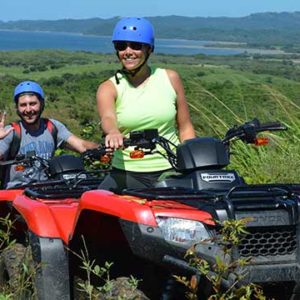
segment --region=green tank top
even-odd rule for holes
[[[176,125],[176,102],[177,96],[165,69],[156,68],[151,70],[151,75],[145,83],[136,88],[131,85],[127,80],[125,76],[118,74],[119,84],[117,84],[115,78],[111,76],[110,80],[114,83],[117,91],[116,108],[116,113],[118,122],[118,126],[121,132],[125,137],[129,137],[129,132],[138,130],[151,129],[158,129],[159,134],[177,145],[179,142]],[[134,148],[126,148],[128,149],[115,151],[112,163],[113,167],[129,171],[140,172],[151,172],[165,170],[171,167],[167,159],[157,153],[149,155],[145,155],[144,158],[136,159],[131,159],[129,154]],[[158,145],[157,150],[164,152]]]

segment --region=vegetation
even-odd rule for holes
[[[277,120],[284,122],[289,127],[288,131],[270,135],[271,143],[269,147],[259,148],[240,143],[234,144],[231,168],[236,168],[248,182],[299,182],[300,161],[299,157],[300,84],[298,80],[300,73],[299,57],[295,55],[285,56],[254,56],[246,55],[220,57],[200,55],[196,56],[154,55],[151,59],[151,65],[176,69],[180,74],[184,84],[194,125],[199,136],[223,136],[229,127],[257,117],[263,122]],[[45,51],[22,51],[0,52],[0,110],[7,110],[10,121],[16,118],[12,95],[15,85],[22,80],[33,79],[41,83],[46,93],[46,105],[45,116],[54,117],[62,121],[75,133],[97,141],[101,140],[102,135],[96,108],[95,96],[98,85],[113,74],[120,67],[114,55],[98,54],[85,52]]]
[[[270,139],[270,147],[258,148],[238,143],[233,146],[233,151],[231,168],[236,168],[248,183],[299,182],[300,157],[300,107],[299,58],[296,54],[283,56],[254,56],[246,55],[224,57],[197,55],[199,56],[180,56],[154,55],[151,59],[151,65],[176,69],[182,77],[194,125],[199,136],[223,136],[228,128],[234,125],[256,117],[263,122],[278,120],[287,125],[288,131],[268,135]],[[48,51],[28,51],[0,52],[0,110],[7,110],[10,121],[16,118],[12,96],[14,87],[22,80],[33,79],[42,84],[46,94],[46,105],[45,116],[54,117],[62,121],[76,134],[80,134],[96,141],[100,140],[102,135],[96,110],[95,95],[99,83],[112,75],[119,67],[116,56],[83,52]],[[85,262],[85,270],[90,274],[104,276],[104,282],[111,283],[108,272],[110,265],[105,265],[102,269],[83,257]],[[112,291],[106,286],[107,290],[95,289],[88,281],[80,285],[81,289],[89,295]],[[7,233],[3,232],[0,240],[9,239]],[[135,281],[132,288],[137,286]]]
[[[12,239],[15,224],[10,214],[5,217],[0,217],[0,300],[37,299],[37,293],[34,282],[37,274],[41,266],[35,264],[32,258],[31,247],[26,247]],[[121,277],[113,279],[110,278],[110,269],[113,263],[107,262],[102,266],[97,265],[94,259],[90,258],[84,239],[83,240],[83,249],[80,250],[80,254],[73,252],[80,260],[81,265],[80,267],[86,275],[86,281],[76,278],[74,284],[74,299],[88,299],[125,300],[133,299],[140,300],[149,300],[143,292],[138,289],[139,280],[132,276],[128,277]]]
[[[6,300],[15,299],[33,299],[35,295],[35,289],[33,283],[34,278],[39,266],[34,266],[31,257],[31,252],[29,249],[18,243],[12,237],[12,233],[14,229],[14,221],[9,213],[6,217],[0,217],[0,248],[1,252],[0,259],[0,299]]]
[[[81,249],[80,254],[74,253],[80,259],[81,265],[81,269],[83,269],[86,274],[86,280],[84,281],[78,278],[76,280],[74,299],[96,299],[119,300],[126,300],[130,299],[143,300],[149,300],[143,292],[138,289],[139,280],[132,276],[128,277],[119,277],[115,279],[111,279],[110,274],[111,268],[113,264],[112,262],[105,262],[103,266],[97,265],[95,261],[89,257],[88,250],[83,237],[83,249]]]
[[[217,225],[221,225],[220,235],[213,239],[204,240],[199,242],[205,244],[213,243],[219,247],[221,253],[215,257],[215,262],[212,263],[198,256],[195,249],[196,245],[194,245],[186,252],[186,258],[190,266],[194,268],[197,272],[199,274],[207,279],[211,286],[211,290],[209,294],[208,300],[236,300],[241,299],[248,300],[253,299],[266,300],[262,290],[259,286],[252,283],[247,284],[242,282],[247,275],[247,270],[245,270],[245,266],[249,265],[250,259],[241,258],[234,260],[230,259],[233,257],[233,253],[241,242],[242,238],[247,235],[246,226],[250,219],[245,218],[238,220],[227,220]],[[186,298],[190,300],[197,300],[198,288],[201,289],[201,285],[197,276],[193,275],[191,280],[184,276],[175,276],[176,280],[188,288],[187,289]]]

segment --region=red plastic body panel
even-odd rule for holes
[[[208,213],[184,204],[169,200],[166,201],[162,200],[155,200],[151,201],[132,196],[120,196],[104,190],[97,190],[84,193],[80,202],[80,210],[87,209],[115,216],[125,220],[151,226],[157,226],[155,218],[157,216],[162,216],[182,218],[201,221],[202,222],[213,225],[212,216]]]
[[[0,201],[13,201],[16,197],[17,196],[23,193],[23,190],[17,189],[15,190],[1,190],[0,195]]]
[[[151,226],[156,226],[156,223],[154,215],[150,207],[136,201],[130,200],[134,197],[128,196],[124,196],[116,195],[111,192],[102,190],[96,190],[94,191],[90,191],[83,194],[80,203],[80,210],[88,209],[89,210],[98,211],[102,213],[121,218],[129,221],[138,222],[143,224],[147,224]]]
[[[18,195],[12,204],[18,212],[22,215],[26,222],[29,229],[37,235],[41,237],[56,238],[61,238],[67,245],[71,233],[74,229],[76,216],[78,208],[78,200],[74,199],[69,199],[53,201],[35,200],[29,198],[24,195]]]
[[[5,198],[11,201],[14,199],[13,206],[24,218],[29,229],[37,235],[41,237],[54,238],[61,238],[67,245],[72,236],[78,219],[82,210],[89,210],[94,211],[137,223],[150,226],[157,226],[155,217],[158,216],[184,218],[192,220],[196,220],[213,225],[212,216],[207,212],[170,200],[166,201],[156,200],[151,201],[132,196],[124,196],[116,195],[111,192],[102,190],[97,190],[85,192],[80,200],[70,198],[62,200],[52,200],[32,199],[23,194],[21,190],[8,190],[0,192],[0,200]]]

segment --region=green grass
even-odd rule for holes
[[[300,84],[299,80],[300,65],[295,62],[298,57],[264,56],[238,56],[222,57],[201,55],[197,56],[153,55],[150,60],[153,65],[177,70],[181,75],[190,109],[193,122],[199,136],[223,136],[228,128],[256,117],[263,121],[281,120],[290,128],[287,132],[274,134],[270,146],[258,150],[248,145],[235,144],[231,167],[237,169],[250,182],[299,182],[299,147],[300,132],[299,128],[300,112]],[[46,116],[56,118],[62,121],[76,134],[81,134],[82,128],[87,125],[99,123],[96,107],[95,96],[98,85],[113,74],[119,67],[115,55],[109,55],[81,52],[75,52],[44,50],[42,51],[22,51],[0,52],[0,108],[8,111],[10,121],[16,118],[12,95],[14,87],[20,80],[32,79],[40,82],[44,89],[47,96]],[[95,140],[99,141],[101,137],[100,129],[91,137]]]
[[[189,57],[154,55],[151,59],[153,65],[177,70],[180,74],[184,84],[192,118],[198,136],[214,136],[222,138],[229,127],[257,117],[263,122],[279,120],[289,128],[286,132],[266,133],[270,140],[270,145],[262,147],[257,147],[250,145],[246,145],[239,141],[232,145],[231,165],[227,169],[235,169],[249,183],[300,183],[300,99],[299,64],[287,64],[284,59],[266,57],[257,59],[249,57],[213,57],[199,56]],[[67,125],[75,133],[80,135],[84,127],[89,124],[95,125],[99,129],[90,137],[96,141],[100,141],[101,135],[96,108],[95,96],[98,85],[110,76],[119,68],[114,55],[106,55],[78,52],[52,51],[22,51],[0,52],[0,109],[8,112],[10,121],[16,118],[14,105],[12,97],[14,87],[22,80],[32,79],[40,82],[44,89],[47,97],[45,116],[57,118]],[[0,295],[0,299],[9,299],[9,296]]]

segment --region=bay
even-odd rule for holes
[[[21,50],[50,49],[59,49],[71,51],[87,51],[99,53],[113,53],[114,51],[111,41],[111,37],[105,36],[90,36],[78,34],[51,32],[41,32],[19,31],[10,31],[0,30],[0,51]],[[212,43],[208,41],[183,40],[177,39],[156,39],[155,46],[155,52],[163,54],[190,55],[200,54],[211,55],[234,55],[242,53],[246,51],[245,49],[236,49],[222,48],[206,47],[204,46]]]

